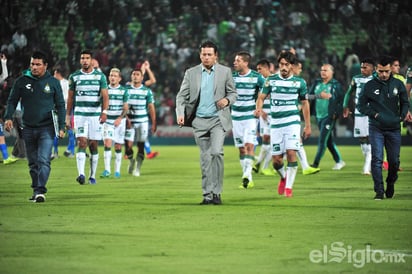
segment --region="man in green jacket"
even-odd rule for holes
[[[32,54],[30,62],[30,69],[24,71],[22,75],[15,81],[8,99],[5,117],[5,130],[11,130],[13,126],[12,118],[19,100],[23,110],[23,129],[22,133],[26,146],[26,153],[29,167],[29,171],[32,181],[33,196],[29,199],[35,202],[44,202],[47,190],[46,186],[50,173],[50,157],[55,136],[64,137],[65,119],[65,104],[60,82],[47,71],[48,64],[46,55],[39,51],[37,51]],[[57,120],[54,113],[57,112]]]
[[[373,79],[366,83],[360,94],[357,108],[360,112],[369,117],[369,135],[372,151],[372,161],[371,165],[372,177],[374,182],[375,200],[382,200],[385,194],[387,199],[394,197],[394,185],[398,178],[398,170],[400,163],[401,134],[400,127],[401,121],[412,121],[412,116],[409,110],[409,105],[408,98],[405,86],[403,82],[393,77],[391,73],[391,57],[383,56],[378,60]],[[388,174],[386,180],[387,186],[385,192],[382,173],[383,151],[385,147],[388,163]]]

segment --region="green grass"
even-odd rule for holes
[[[74,181],[77,175],[76,160],[62,157],[53,161],[46,204],[37,204],[26,201],[31,195],[27,161],[20,161],[15,164],[0,167],[0,273],[242,273],[411,273],[412,269],[412,147],[403,147],[401,153],[402,171],[397,182],[395,198],[391,200],[375,201],[371,177],[361,175],[362,157],[359,146],[341,146],[341,151],[347,165],[342,171],[332,171],[333,162],[328,152],[321,163],[321,172],[315,175],[303,176],[300,169],[295,182],[293,198],[287,199],[276,194],[278,177],[254,175],[255,189],[238,190],[241,179],[237,150],[232,146],[225,147],[225,179],[222,206],[200,206],[201,196],[198,148],[194,146],[162,146],[158,157],[144,162],[141,178],[127,175],[127,161],[123,162],[121,179],[98,179],[98,184],[80,186]],[[360,264],[362,253],[369,245],[370,249],[399,254],[406,262],[392,263],[370,262],[361,267],[355,267],[355,261],[350,262],[347,255],[341,262],[329,261],[337,258],[335,251],[347,251],[357,254],[349,257]],[[310,261],[309,254],[315,250],[322,252],[326,248],[328,255],[327,261],[317,263]],[[306,146],[309,160],[313,159],[315,146]],[[342,248],[332,250],[331,244],[344,243]],[[103,160],[101,152],[98,174],[103,171]]]

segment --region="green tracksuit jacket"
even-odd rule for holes
[[[405,86],[403,82],[395,78],[391,75],[387,81],[381,81],[375,72],[373,79],[366,83],[363,90],[360,94],[358,103],[356,107],[362,113],[369,117],[369,124],[377,127],[382,130],[393,130],[400,129],[400,122],[404,120],[409,108],[409,104]]]
[[[11,120],[14,112],[19,101],[21,101],[21,105],[23,110],[23,116],[22,118],[24,127],[35,128],[48,126],[53,124],[52,115],[51,110],[57,110],[58,116],[59,130],[64,130],[65,126],[65,103],[61,87],[60,82],[47,71],[43,77],[39,78],[33,76],[30,70],[25,70],[22,75],[15,81],[8,99],[4,120]]]

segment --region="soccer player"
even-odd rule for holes
[[[369,120],[367,116],[360,113],[358,109],[355,107],[354,116],[354,137],[359,138],[361,150],[363,154],[365,159],[362,174],[367,175],[371,175],[371,146],[369,140]],[[355,91],[355,106],[358,102],[360,93],[362,90],[365,84],[373,78],[374,65],[374,61],[368,58],[361,61],[361,74],[357,75],[353,77],[350,85],[345,95],[343,103],[343,117],[346,118],[349,116],[350,112],[349,106],[349,101],[354,91]]]
[[[76,157],[78,176],[75,180],[81,185],[85,184],[86,147],[89,146],[90,154],[90,174],[88,182],[91,184],[96,184],[95,176],[99,158],[98,149],[98,141],[102,140],[102,124],[106,121],[108,112],[109,100],[106,76],[101,72],[93,68],[92,63],[92,52],[89,50],[82,50],[80,58],[81,69],[76,71],[69,76],[69,88],[66,113],[66,126],[70,128],[71,122],[71,111],[74,106],[74,124],[78,146],[78,150]]]
[[[300,100],[305,124],[303,136],[307,139],[311,134],[311,128],[309,104],[307,98],[307,86],[304,79],[293,75],[292,67],[296,61],[296,57],[292,52],[281,52],[278,58],[279,69],[280,73],[272,75],[267,78],[263,89],[256,102],[256,115],[265,117],[266,113],[262,110],[265,98],[270,95],[271,107],[271,134],[270,138],[273,167],[281,177],[280,181],[278,185],[278,194],[288,197],[292,197],[292,190],[298,167],[296,153],[299,149],[300,143],[301,122],[299,105],[298,101]],[[288,164],[285,171],[283,158],[286,152]]]
[[[140,176],[140,172],[143,161],[145,157],[145,153],[144,144],[148,137],[149,123],[149,115],[151,120],[151,133],[154,134],[157,128],[156,123],[156,114],[153,94],[150,88],[146,87],[142,82],[144,76],[142,71],[138,69],[133,69],[131,76],[131,85],[127,87],[129,94],[129,98],[128,102],[129,106],[129,111],[128,116],[131,122],[131,128],[126,130],[126,154],[130,162],[128,170],[129,174],[133,174],[133,176]],[[136,139],[137,143],[137,147],[138,151],[135,158],[133,158],[133,144]]]
[[[124,141],[126,128],[126,116],[128,109],[128,90],[121,85],[120,86],[121,74],[119,68],[111,68],[109,75],[109,85],[108,89],[109,101],[109,107],[107,115],[107,119],[103,126],[104,154],[104,164],[105,168],[103,172],[100,176],[102,178],[107,178],[111,176],[112,144],[114,140],[115,158],[115,169],[114,178],[120,178],[120,172],[122,157],[121,147],[126,142]]]
[[[237,100],[232,106],[232,110],[231,114],[233,123],[233,136],[235,145],[239,150],[239,156],[243,174],[242,175],[242,184],[238,187],[245,189],[253,187],[252,172],[254,157],[254,148],[256,140],[257,120],[254,114],[258,92],[262,88],[265,81],[264,77],[256,71],[250,69],[249,65],[251,61],[251,55],[245,51],[241,51],[236,54],[233,65],[235,71],[233,74],[236,90],[238,95]]]
[[[260,171],[261,174],[271,176],[269,175],[274,175],[274,171],[269,165],[271,161],[272,156],[270,150],[270,115],[265,115],[266,119],[259,117],[259,126],[260,134],[262,138],[262,145],[257,160],[253,166],[253,171],[257,173]],[[267,59],[263,59],[258,62],[256,68],[257,70],[265,79],[272,74],[270,70],[270,63]],[[264,101],[263,107],[262,109],[266,114],[270,114],[270,100],[267,96]]]
[[[307,157],[307,155],[304,147],[302,138],[300,138],[300,146],[298,151],[297,152],[297,156],[301,164],[302,170],[302,174],[305,175],[309,175],[314,174],[320,171],[320,168],[311,167],[308,162]],[[300,75],[302,71],[302,64],[297,58],[295,64],[293,64],[292,69],[294,75],[300,77]],[[296,55],[297,54],[292,50],[290,51]]]

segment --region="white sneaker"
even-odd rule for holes
[[[346,164],[345,162],[341,160],[340,162],[336,163],[334,167],[331,169],[336,170],[341,170]]]
[[[140,170],[136,169],[135,169],[133,173],[133,176],[138,177],[140,176]]]

